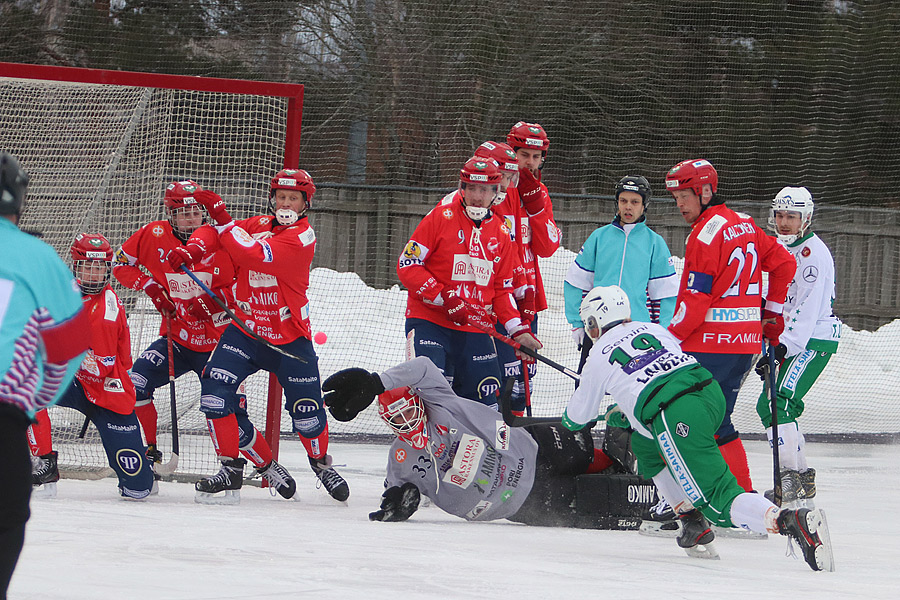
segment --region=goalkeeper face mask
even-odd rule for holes
[[[423,449],[427,446],[428,440],[426,427],[427,417],[422,400],[408,387],[385,391],[379,398],[379,415],[396,435],[415,449]]]

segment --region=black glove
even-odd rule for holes
[[[328,406],[333,417],[339,421],[350,421],[371,404],[377,395],[386,391],[378,374],[369,372],[361,368],[350,368],[337,372],[326,379],[322,387],[325,393],[323,397],[324,403]]]
[[[774,352],[774,356],[776,368],[780,367],[784,360],[786,355],[787,349],[784,344],[779,344],[773,348],[769,347],[769,352]],[[763,354],[756,364],[755,371],[760,377],[762,381],[766,381],[768,366],[769,366],[767,354]]]
[[[418,508],[420,497],[420,493],[418,489],[413,483],[407,482],[402,487],[394,486],[384,492],[380,510],[370,513],[368,518],[373,521],[399,522],[407,520]]]

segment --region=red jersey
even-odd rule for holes
[[[548,307],[537,257],[547,258],[553,255],[560,246],[561,233],[553,218],[552,205],[547,188],[541,183],[544,209],[530,216],[521,204],[517,188],[507,188],[507,196],[501,204],[491,208],[492,212],[500,217],[506,227],[510,230],[518,248],[520,259],[527,281],[535,290],[535,311],[542,311]]]
[[[84,308],[87,312],[91,330],[91,344],[76,374],[88,400],[94,404],[120,414],[130,414],[135,408],[135,389],[128,372],[132,365],[130,335],[126,314],[115,292],[108,284],[99,294],[83,296]]]
[[[167,260],[169,252],[183,243],[174,235],[169,221],[150,222],[127,239],[116,253],[113,273],[120,284],[139,291],[151,278],[164,287],[176,307],[176,314],[172,321],[174,339],[183,346],[198,352],[212,351],[230,319],[211,301],[206,304],[215,307],[211,319],[200,319],[191,312],[192,301],[206,294],[185,272],[173,270]],[[192,272],[206,285],[229,303],[234,298],[230,288],[234,284],[235,274],[234,267],[228,255],[222,252],[209,255],[193,267]],[[160,328],[160,335],[166,335],[164,319]],[[140,267],[150,272],[149,277]]]
[[[747,214],[733,212],[723,204],[708,207],[693,224],[686,243],[685,258],[675,313],[668,330],[682,341],[682,349],[687,352],[738,354],[752,354],[760,352],[762,342],[761,303],[762,271],[770,273],[765,309],[781,314],[787,291],[796,269],[796,264],[791,254],[772,237],[764,233]]]
[[[400,281],[409,290],[406,317],[426,320],[446,328],[477,333],[481,331],[470,325],[460,326],[451,321],[444,310],[435,302],[444,290],[451,291],[468,302],[493,310],[500,321],[509,329],[520,324],[519,313],[513,297],[515,279],[522,276],[515,247],[506,228],[496,216],[490,215],[477,227],[467,215],[457,194],[451,194],[427,214],[419,224],[398,260],[397,270]]]
[[[276,345],[288,344],[300,337],[311,339],[307,294],[311,265],[315,252],[316,236],[307,219],[303,218],[289,226],[281,226],[270,216],[258,216],[239,221],[224,234],[218,235],[215,229],[209,226],[202,227],[195,232],[190,241],[200,243],[209,253],[223,247],[236,267],[237,279],[235,290],[235,299],[239,314],[258,335]]]

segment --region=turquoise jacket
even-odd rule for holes
[[[48,371],[39,334],[40,330],[50,325],[64,322],[79,312],[82,306],[81,293],[70,271],[50,246],[37,238],[21,231],[7,219],[0,216],[0,328],[0,403],[17,407],[30,417],[38,410],[56,401],[72,380],[81,362],[83,354],[69,360],[62,376],[52,368]]]
[[[617,285],[625,291],[630,301],[633,321],[654,322],[648,309],[648,298],[659,303],[658,321],[663,327],[667,327],[673,315],[679,284],[674,267],[674,262],[663,238],[648,227],[643,217],[636,224],[622,225],[617,215],[611,224],[598,228],[588,237],[566,275],[564,286],[564,297],[566,318],[573,328],[583,326],[579,313],[582,298],[592,287]]]

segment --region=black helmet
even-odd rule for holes
[[[21,168],[16,158],[3,150],[0,154],[0,215],[19,215],[22,210],[26,190],[29,180],[28,175]]]
[[[615,199],[618,203],[620,192],[627,191],[637,192],[642,198],[645,211],[649,205],[651,199],[652,193],[651,187],[647,179],[643,176],[627,175],[619,180],[615,188]]]

